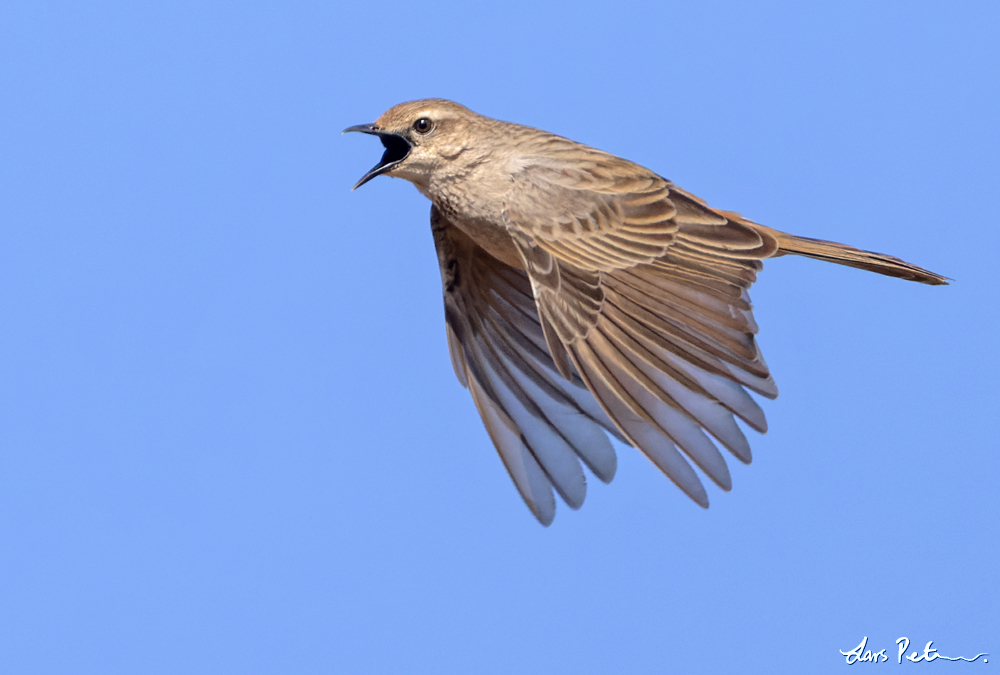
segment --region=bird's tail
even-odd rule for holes
[[[872,252],[833,242],[797,236],[752,223],[753,227],[775,238],[778,244],[778,252],[774,255],[793,254],[823,260],[870,271],[885,275],[932,285],[944,285],[948,283],[948,278],[889,255]]]

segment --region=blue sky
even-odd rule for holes
[[[712,673],[839,672],[862,637],[891,657],[881,669],[981,669],[982,664],[895,665],[895,640],[901,636],[949,655],[999,654],[998,501],[997,211],[1000,12],[995,3],[654,3],[629,5],[513,3],[482,8],[463,3],[37,3],[5,3],[0,12],[0,671],[14,673]],[[775,228],[891,253],[955,279],[952,286],[930,288],[805,259],[770,260],[753,291],[761,345],[782,395],[764,404],[771,431],[752,437],[754,464],[730,463],[735,488],[728,495],[710,486],[711,509],[698,509],[634,449],[619,447],[619,473],[610,486],[594,481],[581,511],[560,508],[552,528],[540,528],[519,499],[447,357],[439,281],[424,198],[405,182],[380,178],[351,194],[350,187],[381,155],[375,139],[338,133],[406,99],[450,97],[483,114],[544,128],[643,163],[705,199]]]

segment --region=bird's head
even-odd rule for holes
[[[399,104],[389,109],[373,123],[348,127],[344,132],[361,132],[378,136],[385,148],[382,159],[359,180],[353,190],[377,176],[384,174],[409,180],[419,187],[426,186],[430,174],[443,163],[453,161],[467,149],[473,126],[487,119],[454,102],[442,99],[425,99]]]

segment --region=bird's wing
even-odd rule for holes
[[[657,261],[676,243],[706,252],[715,257],[759,260],[774,255],[778,247],[772,237],[761,235],[754,224],[707,207],[704,202],[643,167],[615,156],[539,131],[522,156],[512,163],[512,183],[503,207],[509,227],[530,237],[537,245],[582,270],[609,271]]]
[[[527,270],[549,350],[561,372],[577,372],[628,441],[640,449],[698,504],[708,506],[707,494],[685,455],[723,489],[732,487],[726,462],[706,432],[745,463],[751,461],[750,448],[734,417],[761,431],[767,430],[763,412],[743,387],[772,398],[778,394],[754,339],[757,331],[747,291],[765,259],[776,252],[775,240],[730,214],[723,214],[640,166],[555,136],[541,141],[542,151],[520,158],[504,207],[504,217]]]
[[[442,277],[448,346],[458,380],[468,388],[504,464],[529,509],[545,526],[553,521],[555,505],[553,487],[571,508],[579,508],[585,497],[586,485],[580,459],[604,482],[612,480],[616,469],[616,456],[604,429],[621,438],[617,429],[575,372],[565,379],[557,371],[548,353],[528,275],[490,256],[433,206],[431,221]]]

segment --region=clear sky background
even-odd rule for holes
[[[644,5],[411,2],[368,3],[3,3],[0,7],[0,673],[841,673],[844,656],[864,638],[891,658],[880,670],[983,671],[1000,663],[998,352],[1000,13],[997,3],[648,3]],[[619,446],[619,474],[609,486],[592,478],[586,504],[576,513],[561,505],[552,528],[539,527],[519,498],[449,363],[427,201],[405,182],[381,177],[352,194],[349,189],[382,153],[376,139],[339,134],[400,101],[431,96],[450,97],[484,114],[547,129],[645,164],[720,208],[736,210],[775,228],[891,253],[955,279],[949,287],[929,287],[803,259],[770,260],[753,291],[762,347],[782,394],[764,405],[772,431],[751,437],[755,459],[749,468],[731,460],[735,489],[727,494],[709,485],[710,510],[699,509],[634,449]],[[954,656],[991,652],[990,664],[895,665],[897,637]]]

